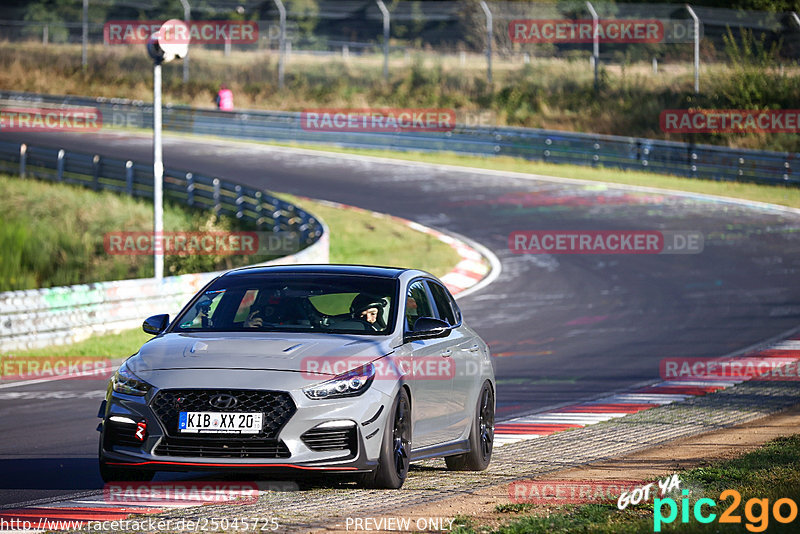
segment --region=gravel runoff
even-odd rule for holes
[[[265,491],[256,503],[244,505],[217,505],[178,509],[160,514],[158,518],[193,520],[205,518],[226,518],[232,522],[238,518],[260,518],[262,522],[277,517],[280,532],[306,532],[319,529],[344,527],[346,517],[363,518],[395,513],[406,507],[427,503],[455,496],[459,493],[469,494],[478,489],[545,475],[561,469],[580,466],[646,449],[675,439],[721,429],[765,416],[800,403],[800,383],[785,381],[750,381],[717,392],[654,408],[613,420],[526,441],[505,445],[496,449],[489,470],[480,473],[448,472],[441,458],[412,465],[412,470],[402,490],[362,490],[332,477],[321,482],[304,484],[299,491]]]

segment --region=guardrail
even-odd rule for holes
[[[321,143],[360,148],[383,148],[395,150],[444,151],[478,155],[503,155],[556,163],[567,163],[598,167],[610,167],[676,175],[681,177],[800,185],[800,154],[796,153],[752,150],[639,138],[508,127],[470,127],[458,126],[450,132],[322,132],[303,128],[300,112],[247,111],[223,112],[215,110],[167,105],[163,113],[163,126],[166,131],[211,135],[243,139]],[[7,92],[0,92],[0,101],[67,106],[91,106],[101,110],[104,126],[152,128],[152,104],[124,99],[92,98]]]
[[[198,174],[166,168],[164,172],[164,198],[182,203],[195,208],[208,209],[219,215],[226,215],[253,222],[261,229],[267,229],[276,232],[294,232],[298,234],[301,248],[314,243],[321,234],[321,226],[314,216],[291,204],[261,191],[227,181]],[[0,171],[83,186],[96,190],[109,190],[134,196],[153,198],[152,164],[147,164],[86,153],[0,141]]]
[[[147,315],[177,310],[204,285],[221,273],[213,272],[166,277],[162,280],[146,279],[116,281],[0,293],[0,348],[4,351],[21,350],[76,341],[94,334],[138,326]],[[329,236],[323,222],[300,208],[264,192],[227,181],[173,169],[164,169],[164,197],[193,207],[250,221],[265,231],[297,233],[302,250],[295,254],[265,262],[271,264],[328,262]],[[98,190],[109,190],[134,196],[152,197],[152,166],[128,160],[109,158],[97,155],[0,141],[0,171],[83,186]]]

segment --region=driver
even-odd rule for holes
[[[350,306],[350,312],[353,319],[365,321],[375,330],[382,330],[386,327],[383,317],[383,309],[388,303],[385,299],[362,293],[356,296],[353,300]]]

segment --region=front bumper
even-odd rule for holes
[[[260,471],[298,473],[320,471],[344,473],[370,472],[376,468],[383,433],[394,392],[386,392],[381,384],[356,397],[325,400],[310,400],[299,390],[276,392],[290,397],[295,411],[273,431],[264,436],[246,437],[236,434],[196,434],[182,435],[154,401],[159,392],[167,392],[169,388],[151,390],[146,396],[140,397],[116,393],[109,388],[102,412],[100,460],[109,466],[168,471]],[[212,391],[229,391],[234,390],[216,387]]]

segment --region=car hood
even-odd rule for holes
[[[240,369],[294,371],[334,376],[392,352],[390,338],[371,336],[312,334],[291,335],[267,333],[241,333],[220,335],[215,333],[176,334],[171,333],[153,339],[143,345],[138,353],[128,360],[128,366],[133,373],[172,369]]]

